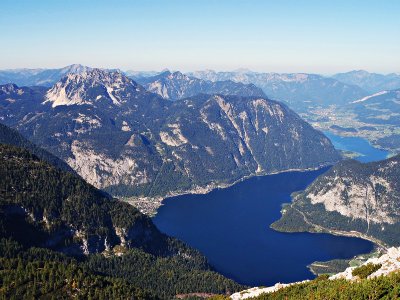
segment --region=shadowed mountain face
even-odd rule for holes
[[[63,159],[89,183],[118,195],[159,196],[196,190],[205,190],[222,184],[229,184],[250,175],[271,173],[295,169],[315,168],[336,162],[339,157],[328,139],[301,119],[284,104],[261,97],[249,97],[213,95],[199,95],[176,101],[166,101],[158,95],[145,91],[140,85],[118,72],[108,72],[95,69],[76,75],[68,75],[58,82],[50,90],[22,88],[17,87],[0,95],[0,117],[3,122],[16,128],[31,140]]]
[[[169,70],[158,75],[150,77],[138,78],[137,81],[145,87],[149,91],[159,95],[165,99],[174,100],[182,99],[200,94],[238,95],[243,96],[265,97],[264,91],[252,84],[245,84],[228,80],[212,82],[214,81],[204,80],[188,76],[179,72],[170,73]]]

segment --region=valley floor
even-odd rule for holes
[[[346,137],[359,137],[367,140],[375,147],[389,151],[393,153],[398,153],[400,150],[400,144],[394,144],[389,147],[389,143],[385,142],[388,139],[396,137],[400,134],[400,129],[398,125],[383,123],[379,124],[362,122],[357,119],[357,115],[350,111],[340,109],[335,106],[331,106],[327,108],[320,108],[310,109],[307,113],[299,113],[306,121],[313,125],[313,127],[322,131],[329,131],[335,134]]]

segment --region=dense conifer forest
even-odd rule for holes
[[[0,144],[0,227],[1,249],[0,253],[1,269],[0,275],[1,289],[0,295],[5,299],[37,298],[50,299],[70,298],[85,299],[150,299],[155,298],[170,299],[179,294],[198,292],[224,294],[239,291],[244,287],[215,272],[202,254],[177,240],[167,236],[158,231],[150,219],[128,204],[113,198],[90,185],[76,175],[58,169],[22,148]],[[118,230],[127,232],[123,237]]]

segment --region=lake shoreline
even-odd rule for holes
[[[352,258],[357,255],[370,252],[374,245],[368,241],[355,237],[336,236],[328,233],[317,235],[306,233],[288,235],[269,229],[269,225],[279,218],[281,205],[289,200],[292,193],[303,189],[318,176],[325,172],[321,167],[312,171],[298,170],[263,176],[255,176],[232,187],[215,189],[207,195],[192,194],[180,196],[175,199],[167,198],[163,203],[153,221],[161,231],[177,238],[197,249],[207,257],[211,265],[220,273],[246,285],[269,285],[278,282],[288,282],[314,278],[314,274],[306,267],[311,263],[318,260],[325,261],[336,259]],[[295,255],[291,250],[294,246],[297,250]]]
[[[338,151],[347,152],[345,151],[361,154],[361,156],[353,158],[362,162],[368,162],[386,159],[395,154],[388,149],[383,148],[376,144],[368,138],[355,135],[339,133],[334,131],[324,130],[323,134],[329,138],[334,146]],[[368,149],[364,149],[363,143],[368,144]],[[353,144],[356,142],[357,144]]]
[[[155,217],[157,215],[157,211],[163,204],[165,200],[179,196],[190,195],[204,195],[209,193],[215,190],[224,189],[231,187],[239,183],[255,177],[273,176],[274,175],[283,174],[293,172],[309,172],[321,170],[325,168],[330,168],[335,164],[329,163],[327,164],[323,164],[317,167],[312,168],[296,169],[290,169],[279,171],[272,172],[268,173],[255,173],[248,175],[241,177],[243,178],[238,179],[231,183],[211,183],[206,186],[202,187],[196,187],[190,190],[174,192],[162,197],[122,197],[114,196],[132,205],[139,209],[143,213],[151,217]],[[148,204],[152,207],[147,207],[144,209],[144,205]]]
[[[230,183],[210,183],[205,186],[197,186],[191,189],[172,192],[164,196],[154,197],[124,197],[114,196],[132,205],[139,209],[143,213],[151,217],[156,216],[158,208],[162,206],[164,201],[167,199],[179,196],[188,195],[207,194],[217,189],[223,189],[228,188],[236,184],[255,177],[269,176],[291,172],[307,172],[319,170],[325,168],[332,167],[335,163],[326,163],[328,164],[323,164],[317,167],[311,168],[289,169],[280,171],[268,172],[253,173],[242,177]],[[343,149],[337,144],[335,139],[332,140],[332,136],[342,139],[359,139],[368,142],[369,146],[374,149],[379,151],[386,152],[386,158],[393,154],[386,149],[383,149],[372,144],[368,139],[356,136],[352,136],[340,135],[332,131],[322,131],[331,141],[339,152],[349,151],[354,153],[354,149]],[[363,159],[366,155],[361,152],[356,152],[362,156],[352,158],[364,162]],[[343,159],[347,159],[344,156]]]

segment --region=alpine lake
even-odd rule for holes
[[[203,253],[216,271],[243,284],[254,286],[269,286],[279,282],[285,283],[315,278],[307,266],[316,261],[325,261],[335,259],[348,259],[357,255],[370,252],[374,246],[371,242],[358,238],[338,236],[327,234],[299,233],[286,233],[278,232],[270,228],[271,224],[280,218],[282,205],[291,201],[291,193],[305,189],[315,178],[328,169],[324,168],[316,171],[296,172],[289,172],[272,175],[255,177],[245,180],[225,189],[216,189],[206,194],[191,194],[173,197],[164,200],[153,221],[162,232],[180,239]],[[371,146],[366,140],[356,137],[341,137],[330,133],[326,133],[336,148],[341,150],[356,152],[360,155],[356,158],[363,162],[384,159],[389,153]]]

